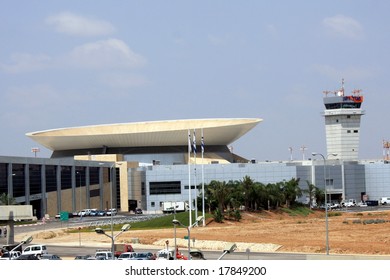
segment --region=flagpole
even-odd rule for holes
[[[193,133],[193,140],[194,150],[193,148],[194,156],[194,182],[195,200],[194,198],[195,202],[194,204],[195,210],[195,222],[197,219],[197,199],[197,175],[196,154],[196,131],[194,128]]]
[[[204,228],[205,226],[205,202],[204,185],[204,142],[203,131],[203,127],[201,130],[201,152],[202,162],[201,169],[202,177],[201,175],[202,183],[202,212],[203,220],[202,218],[203,226]]]
[[[189,202],[189,223],[188,227],[190,227],[192,224],[192,210],[191,185],[191,166],[190,162],[191,156],[191,140],[190,131],[188,128],[188,183],[189,187],[188,192],[189,192],[188,196]]]

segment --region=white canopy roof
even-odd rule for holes
[[[197,145],[200,145],[201,135],[201,128],[203,132],[205,145],[228,145],[236,140],[245,134],[263,120],[256,118],[247,118],[245,119],[200,119],[178,120],[126,123],[63,128],[27,133],[26,135],[38,143],[51,150],[69,150],[78,149],[97,148],[105,146],[112,147],[182,146],[188,145],[188,129],[193,139],[193,131],[196,130],[196,135]]]

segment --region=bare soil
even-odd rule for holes
[[[191,239],[211,241],[241,242],[263,244],[274,244],[279,245],[277,251],[282,252],[324,253],[326,248],[326,230],[325,213],[320,211],[304,216],[294,216],[281,212],[262,211],[258,213],[248,212],[242,213],[242,218],[239,222],[227,220],[220,224],[208,219],[206,227],[194,227],[191,231]],[[328,231],[330,254],[336,254],[390,255],[390,211],[372,212],[368,211],[356,212],[333,211],[328,214]],[[131,230],[119,236],[116,243],[129,242],[135,238],[142,244],[155,244],[159,241],[173,238],[173,229],[162,229],[160,230]],[[55,232],[39,232],[33,235],[35,242],[56,243],[77,242],[79,238],[79,233]],[[82,233],[81,238],[84,244],[93,242],[108,243],[111,241],[105,236],[92,233]],[[188,234],[186,228],[177,228],[177,237],[183,237]]]

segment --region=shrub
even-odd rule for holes
[[[234,218],[236,221],[240,221],[242,217],[241,214],[241,213],[237,208],[234,212]]]
[[[224,217],[223,216],[222,212],[217,208],[215,211],[213,217],[214,215],[214,221],[220,223],[222,223]]]

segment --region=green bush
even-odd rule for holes
[[[220,223],[224,222],[223,221],[223,217],[224,219],[222,212],[217,208],[214,213],[213,218],[214,216],[214,221]]]
[[[236,221],[240,221],[242,217],[241,214],[241,213],[237,208],[234,212],[234,217]]]

